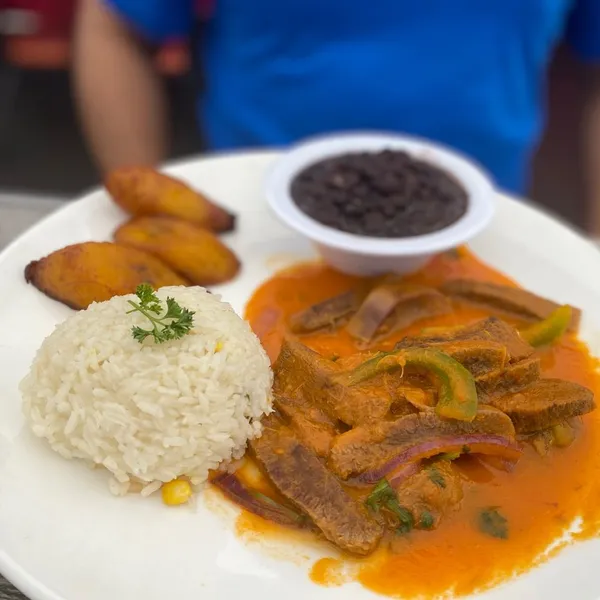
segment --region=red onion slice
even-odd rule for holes
[[[451,437],[430,439],[419,443],[403,450],[397,455],[382,466],[362,473],[353,478],[352,482],[358,482],[362,485],[374,484],[406,463],[411,463],[443,453],[457,451],[463,453],[470,453],[497,456],[512,464],[520,458],[522,452],[516,442],[501,436],[485,434],[466,434]]]
[[[281,504],[262,494],[247,488],[234,473],[221,473],[212,479],[211,483],[220,489],[232,501],[246,510],[269,521],[288,527],[302,528],[308,526],[308,519],[303,515]]]

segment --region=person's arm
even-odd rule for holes
[[[109,0],[81,0],[76,24],[73,72],[75,93],[84,133],[102,173],[121,166],[142,165],[156,165],[165,158],[167,145],[167,112],[163,86],[152,62],[152,58],[145,40],[158,41],[169,36],[181,34],[191,19],[191,2],[185,0]]]
[[[579,0],[576,4],[568,26],[567,39],[577,54],[584,62],[587,82],[586,91],[586,103],[582,125],[582,133],[584,148],[584,178],[586,190],[586,228],[593,237],[600,237],[600,0]]]

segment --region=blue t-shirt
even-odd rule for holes
[[[214,0],[215,7],[199,48],[207,86],[199,107],[201,121],[210,146],[216,150],[269,145],[283,145],[313,134],[350,129],[392,130],[431,138],[459,149],[477,159],[492,172],[501,187],[514,192],[524,192],[530,159],[543,125],[545,72],[554,46],[564,35],[584,60],[600,60],[600,0],[376,0],[371,4],[364,0]],[[155,43],[188,34],[194,22],[194,0],[105,0],[143,36]]]

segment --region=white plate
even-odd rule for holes
[[[157,498],[146,500],[133,496],[118,500],[109,495],[105,474],[59,458],[24,429],[17,387],[44,336],[71,311],[24,283],[23,268],[28,262],[72,242],[108,239],[123,216],[102,192],[95,192],[77,203],[71,204],[30,230],[0,256],[0,571],[34,600],[238,600],[299,600],[304,598],[358,600],[377,597],[354,583],[341,588],[321,588],[308,579],[309,562],[285,560],[257,545],[247,545],[236,538],[233,527],[235,511],[226,506],[214,511],[200,501],[197,510],[167,510]],[[588,342],[600,355],[600,252],[566,228],[525,205],[501,197],[492,227],[472,245],[481,258],[524,283],[532,290],[562,302],[569,302],[584,309],[583,332]],[[226,238],[245,264],[240,278],[220,290],[239,312],[258,283],[288,262],[312,255],[308,245],[285,230],[267,211],[261,192],[262,177],[274,154],[248,154],[184,163],[171,170],[240,214],[238,231]],[[528,574],[480,596],[491,599],[591,600],[600,597],[600,539],[570,547],[555,559]],[[303,547],[289,554],[315,556]]]

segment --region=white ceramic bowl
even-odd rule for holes
[[[312,138],[293,147],[276,160],[266,179],[266,194],[271,210],[288,226],[311,240],[317,247],[324,260],[336,270],[350,274],[366,276],[392,272],[402,274],[418,270],[435,254],[464,244],[484,229],[491,221],[495,208],[495,196],[494,187],[489,177],[478,165],[459,153],[426,140],[401,135],[378,133],[348,133]],[[439,167],[455,177],[466,190],[469,200],[466,213],[453,224],[439,231],[419,236],[400,238],[378,238],[347,233],[321,224],[300,210],[291,196],[291,183],[298,174],[309,166],[328,158],[348,153],[380,151],[386,149],[403,150],[415,157]]]

